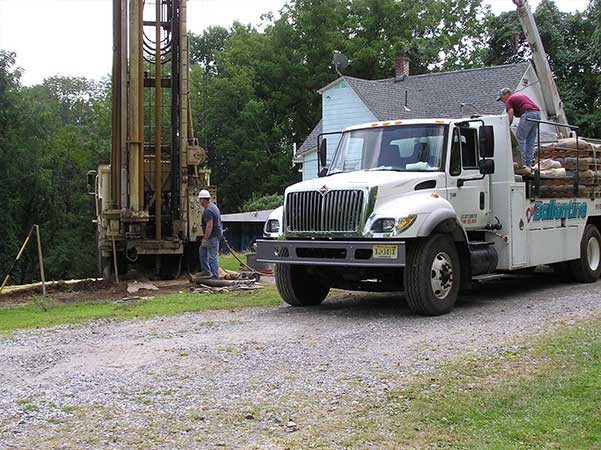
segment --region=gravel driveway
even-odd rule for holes
[[[288,437],[329,425],[341,411],[347,411],[367,399],[385,398],[390,389],[397,389],[450,360],[473,354],[486,357],[519,346],[530,336],[558,323],[601,317],[601,285],[559,284],[549,277],[534,277],[487,282],[469,294],[452,314],[432,319],[412,315],[402,300],[390,294],[363,294],[333,293],[322,307],[302,309],[285,306],[187,314],[175,317],[123,322],[103,321],[44,330],[24,331],[0,340],[0,448],[284,448]],[[331,426],[328,430],[333,447],[338,433],[346,432]]]

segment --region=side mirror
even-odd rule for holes
[[[493,159],[481,159],[478,164],[480,173],[483,175],[493,174],[495,171],[495,164]]]
[[[326,176],[328,171],[328,167],[325,167],[321,168],[318,174],[318,177],[322,177]]]
[[[97,172],[93,170],[87,172],[87,186],[88,194],[91,195],[95,195],[96,193],[96,180]]]
[[[320,172],[327,164],[327,140],[322,138],[319,148],[318,152],[320,168]]]
[[[481,126],[479,130],[479,138],[480,156],[483,158],[494,158],[494,130],[493,126]]]

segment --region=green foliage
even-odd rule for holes
[[[262,195],[255,193],[249,199],[244,202],[241,208],[241,212],[247,212],[267,210],[271,210],[279,207],[283,205],[284,199],[282,194],[272,194]]]
[[[15,67],[15,54],[0,49],[0,196],[0,274],[4,274],[12,262],[19,248],[17,225],[13,212],[18,205],[18,199],[14,194],[17,190],[18,183],[15,178],[18,173],[17,162],[10,150],[18,148],[20,135],[22,129],[20,124],[21,116],[19,112],[18,97],[20,70]]]
[[[0,96],[7,125],[0,124],[0,199],[2,206],[0,210],[0,274],[4,274],[15,256],[21,242],[33,224],[40,224],[47,279],[62,279],[96,275],[95,229],[92,223],[92,199],[87,195],[85,173],[100,162],[108,160],[110,145],[110,94],[106,83],[99,83],[81,78],[53,77],[34,87],[19,87],[19,70],[14,68],[15,58],[3,51],[0,58]],[[38,279],[38,263],[33,244],[16,267],[12,278],[18,284]]]
[[[225,43],[229,33],[227,29],[219,26],[212,26],[205,29],[201,35],[190,33],[190,60],[191,64],[198,64],[205,68],[207,73],[212,73],[215,61],[215,53],[223,51]]]

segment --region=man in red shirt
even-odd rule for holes
[[[499,91],[497,101],[503,101],[508,114],[509,124],[512,124],[514,117],[520,118],[516,133],[525,166],[530,167],[534,158],[534,146],[537,136],[538,124],[535,122],[531,122],[525,119],[532,119],[541,120],[541,112],[539,107],[527,95],[514,93],[508,88],[504,88]]]

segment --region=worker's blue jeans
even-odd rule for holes
[[[200,247],[199,255],[200,255],[201,270],[204,272],[210,272],[212,275],[212,279],[219,279],[219,275],[218,252],[220,239],[218,237],[208,238],[208,247]]]
[[[537,123],[526,120],[527,118],[541,120],[541,115],[540,111],[529,111],[522,114],[520,118],[516,133],[523,159],[524,165],[530,167],[534,158],[534,146],[537,136],[538,125]]]

